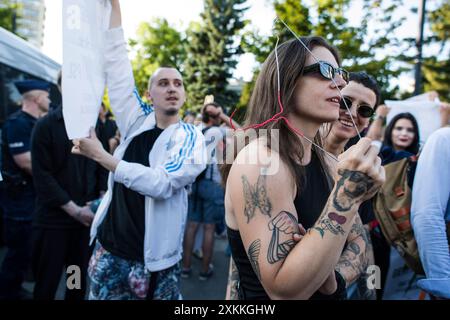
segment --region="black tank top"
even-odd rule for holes
[[[311,162],[305,168],[305,179],[301,185],[302,189],[297,194],[294,203],[298,216],[299,222],[307,229],[313,226],[319,217],[326,203],[331,191],[325,172],[321,165],[320,161],[313,151]],[[233,258],[239,273],[239,291],[240,299],[245,300],[270,300],[270,299],[253,270],[245,250],[239,231],[231,229],[227,225],[228,237]]]
[[[305,177],[300,185],[301,185],[301,190],[297,192],[296,198],[294,200],[294,204],[297,212],[299,224],[300,222],[306,230],[313,227],[323,210],[331,192],[331,184],[328,179],[318,157],[315,152],[312,152],[312,157],[310,163],[305,168]]]

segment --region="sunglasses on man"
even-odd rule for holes
[[[303,72],[304,74],[313,73],[318,73],[324,78],[330,80],[334,79],[336,74],[339,74],[348,84],[349,80],[349,72],[344,69],[339,67],[337,68],[333,67],[332,65],[327,62],[323,61],[318,61],[320,62],[305,67]]]
[[[362,104],[357,106],[357,112],[361,117],[365,118],[369,118],[374,114],[375,110],[370,106],[365,104]],[[344,96],[342,100],[341,98],[340,105],[340,109],[346,110],[346,104],[350,110],[353,104],[353,100],[351,98]]]

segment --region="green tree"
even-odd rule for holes
[[[423,78],[425,91],[429,91],[433,90],[438,92],[442,100],[450,101],[450,51],[449,47],[450,43],[450,1],[446,0],[442,0],[435,10],[430,10],[428,14],[429,25],[433,35],[427,39],[429,44],[434,44],[439,46],[439,55],[425,58],[423,66]]]
[[[186,58],[185,44],[186,38],[183,33],[177,31],[174,27],[170,26],[166,19],[156,18],[151,23],[145,22],[140,24],[137,31],[137,38],[128,41],[135,57],[132,61],[133,69],[137,88],[141,95],[147,90],[148,82],[150,76],[158,67],[165,66],[170,66],[176,68],[182,72],[184,67],[184,62]]]
[[[246,32],[243,37],[242,46],[245,52],[254,54],[257,62],[263,63],[274,47],[278,36],[280,43],[287,41],[293,37],[287,28],[279,21],[275,24],[274,22],[273,33],[270,37],[261,36],[257,30],[254,30]],[[285,1],[275,0],[274,5],[276,15],[286,23],[297,35],[307,35],[311,34],[313,26],[310,20],[309,6],[304,4],[305,1],[301,0],[283,0]]]
[[[438,92],[440,99],[444,101],[450,101],[450,59],[439,60],[435,57],[432,57],[425,59],[423,66],[424,87],[425,91],[434,91]]]
[[[441,53],[449,43],[450,35],[450,0],[442,0],[440,6],[435,10],[429,12],[429,18],[431,29],[434,34],[434,40],[441,43]]]
[[[186,61],[185,70],[188,95],[188,104],[192,110],[198,109],[203,103],[205,96],[211,94],[215,96],[215,101],[226,107],[234,104],[238,98],[236,94],[227,89],[228,82],[232,76],[232,73],[237,64],[237,55],[241,54],[241,49],[239,45],[239,34],[244,27],[246,22],[243,18],[244,11],[248,9],[244,6],[246,0],[204,0],[204,10],[201,15],[202,20],[200,25],[194,25],[187,33],[187,48],[188,56]]]
[[[339,49],[344,67],[350,71],[366,71],[376,78],[382,89],[382,98],[393,98],[398,92],[398,87],[390,86],[391,80],[399,76],[406,69],[397,63],[398,55],[394,54],[390,55],[380,54],[386,46],[398,46],[399,40],[394,37],[393,31],[401,25],[403,18],[394,21],[393,16],[395,9],[402,5],[402,0],[363,0],[363,18],[359,27],[350,26],[349,18],[345,14],[355,2],[351,0],[318,0],[311,5],[311,1],[277,0],[274,3],[275,14],[281,19],[299,36],[312,35],[321,36]],[[274,47],[277,34],[282,42],[294,37],[281,22],[276,22],[274,29],[274,35],[267,37],[262,37],[256,32],[246,34],[244,47],[246,51],[254,54],[258,62],[262,63]],[[244,91],[246,95],[241,95],[240,107],[246,106],[254,83],[255,76],[252,81],[246,85]],[[370,26],[374,27],[373,37],[369,38],[368,34]]]
[[[267,37],[261,36],[257,30],[248,31],[244,35],[242,41],[242,47],[245,52],[251,53],[255,56],[255,60],[261,65],[273,49],[278,37],[280,43],[290,40],[293,36],[285,26],[279,20],[274,24],[272,36]],[[274,5],[276,16],[283,20],[297,35],[311,34],[313,26],[310,17],[310,12],[309,7],[304,0],[283,0],[285,1],[275,0]],[[238,108],[244,108],[248,105],[255,82],[259,73],[260,67],[256,67],[251,80],[244,85],[241,96],[239,101]],[[243,111],[239,111],[236,116],[243,116]]]
[[[188,109],[193,110],[198,110],[203,102],[203,100],[210,91],[210,87],[206,80],[206,76],[209,71],[209,58],[206,53],[209,49],[209,41],[207,33],[202,27],[200,23],[191,23],[191,24],[187,31],[187,43],[186,50],[188,54],[185,69],[185,82],[186,84],[188,97],[187,104]]]
[[[20,18],[22,6],[20,4],[14,3],[8,0],[0,0],[0,27],[1,27],[23,38],[23,37],[16,32],[18,19]]]
[[[404,0],[364,0],[364,4],[363,8],[364,14],[361,27],[360,39],[363,39],[359,52],[355,47],[353,52],[356,56],[352,59],[348,57],[349,61],[344,61],[344,65],[351,71],[365,71],[369,74],[375,77],[381,89],[382,100],[399,98],[400,93],[400,89],[398,85],[393,85],[400,75],[410,69],[402,61],[402,57],[405,47],[404,39],[398,38],[395,31],[402,25],[406,18],[402,15],[396,19],[393,15],[400,14],[399,9],[404,7]],[[345,47],[338,46],[343,53],[347,50]],[[371,27],[373,29],[370,37],[368,31]]]

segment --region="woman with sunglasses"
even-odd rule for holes
[[[335,269],[352,226],[359,206],[366,199],[372,197],[384,180],[384,170],[377,155],[378,151],[367,137],[340,156],[337,173],[334,177],[329,176],[320,145],[321,137],[319,129],[323,123],[335,121],[339,116],[340,90],[346,85],[346,72],[339,68],[338,52],[320,37],[306,37],[285,42],[267,58],[258,77],[245,118],[247,126],[252,125],[257,135],[240,141],[237,133],[235,142],[245,141],[245,145],[239,150],[235,150],[234,163],[223,165],[223,179],[226,185],[225,205],[226,209],[226,222],[232,255],[239,274],[239,286],[238,291],[240,299],[340,299],[346,296],[345,281]],[[299,228],[299,223],[309,230],[305,233]],[[278,142],[271,139],[274,135],[279,137]],[[299,242],[299,234],[304,234]]]

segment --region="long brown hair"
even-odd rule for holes
[[[279,112],[278,98],[277,69],[275,51],[273,50],[264,63],[257,79],[245,117],[245,126],[261,123],[272,117]],[[280,87],[281,98],[284,108],[282,116],[286,116],[295,110],[295,90],[298,79],[302,76],[306,61],[309,54],[305,48],[296,38],[280,45],[277,52],[279,61]],[[303,147],[299,136],[291,131],[284,121],[270,122],[261,129],[266,129],[269,137],[272,129],[279,129],[279,152],[281,159],[288,167],[295,180],[298,191],[304,179],[304,169],[300,164],[304,154]],[[316,47],[320,46],[326,48],[332,53],[340,66],[340,60],[339,55],[336,49],[330,45],[321,37],[312,36],[310,37],[302,37],[301,39],[308,49],[312,50]],[[225,186],[232,164],[226,163],[221,166],[222,180]],[[327,167],[321,151],[315,150],[325,172]],[[322,145],[322,141],[319,130],[314,139],[315,144]],[[241,150],[237,150],[236,136],[235,139],[235,148],[229,148],[234,153],[233,160]],[[267,139],[267,146],[271,149],[270,142],[271,139]],[[259,138],[259,129],[257,133]]]

